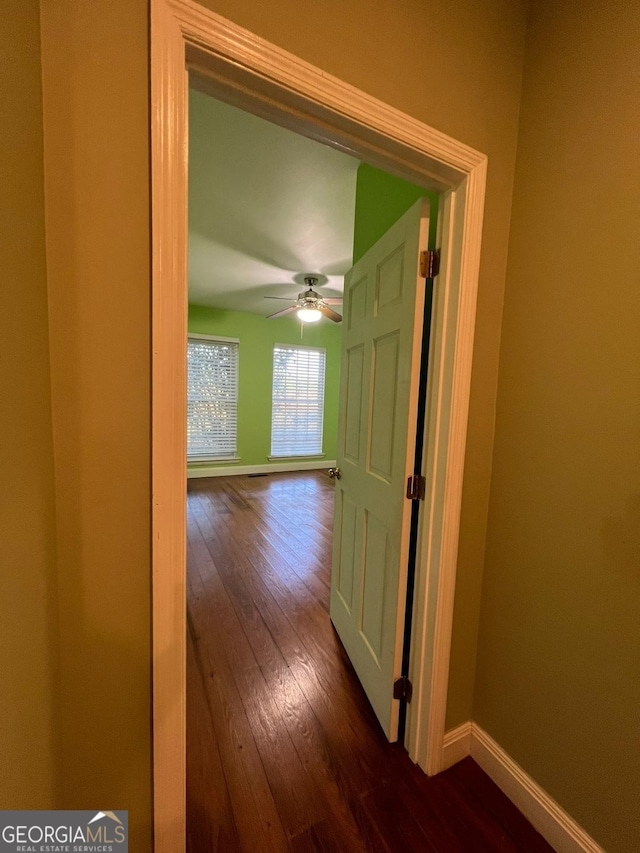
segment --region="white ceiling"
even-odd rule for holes
[[[286,306],[286,302],[264,300],[264,295],[295,297],[304,287],[304,274],[317,274],[322,295],[341,295],[344,275],[352,263],[356,173],[358,160],[195,91],[190,91],[189,162],[189,301],[197,304],[267,315]]]

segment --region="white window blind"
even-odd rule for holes
[[[272,420],[271,457],[296,457],[322,454],[324,389],[325,381],[325,351],[321,349],[281,345],[275,345],[273,359]]]
[[[187,457],[192,461],[230,458],[236,456],[237,446],[238,349],[238,343],[221,339],[189,337],[187,352],[188,371],[187,418]]]

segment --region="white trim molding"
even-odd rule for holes
[[[466,722],[447,732],[444,739],[445,766],[449,767],[470,755],[502,791],[511,800],[552,847],[559,853],[605,853],[602,847],[518,764],[507,753],[490,735],[474,722]]]
[[[461,724],[455,728],[446,732],[443,741],[443,751],[442,770],[448,769],[471,754],[472,723],[470,721]]]
[[[216,335],[188,332],[188,339],[200,340],[215,341],[239,344],[240,340],[239,338],[229,337],[225,337]]]
[[[487,164],[487,156],[332,76],[190,0],[151,0],[152,249],[153,253],[152,304],[154,335],[152,370],[154,434],[152,457],[153,498],[154,778],[155,853],[184,852],[184,776],[185,724],[184,660],[186,656],[184,518],[185,467],[184,412],[186,372],[177,354],[186,346],[186,235],[185,166],[188,130],[185,97],[187,67],[191,86],[441,194],[439,220],[441,263],[433,309],[424,454],[428,496],[421,510],[419,557],[417,567],[411,671],[415,694],[409,713],[406,744],[411,758],[432,775],[443,768],[445,719],[462,486]]]
[[[186,495],[187,302],[186,291],[187,255],[187,78],[184,67],[184,48],[178,25],[164,2],[151,2],[150,15],[151,155],[151,327],[152,348],[151,371],[151,474],[152,647],[153,845],[154,853],[181,853],[185,850],[186,808]]]
[[[473,723],[471,737],[471,755],[474,759],[506,795],[513,802],[554,849],[560,853],[604,853],[603,849],[531,776],[511,758],[499,744],[477,724]]]
[[[236,466],[238,465],[202,466],[187,468],[187,479],[240,475],[277,473],[312,470],[318,470],[336,466],[336,460],[316,460],[310,461],[306,460],[252,465]]]

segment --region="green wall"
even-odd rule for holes
[[[188,332],[238,338],[240,342],[239,357],[238,446],[239,466],[268,464],[270,451],[272,366],[272,352],[275,343],[297,344],[325,348],[327,352],[323,448],[326,459],[335,459],[336,451],[341,335],[341,326],[322,321],[317,325],[304,326],[302,341],[300,335],[300,323],[295,318],[287,317],[270,320],[252,313],[229,311],[205,306],[189,305]],[[354,264],[419,197],[427,196],[431,202],[430,246],[435,239],[437,195],[366,164],[360,164],[357,175],[354,230]],[[231,463],[225,462],[189,463],[189,470],[226,466]]]
[[[204,306],[189,305],[188,332],[239,338],[238,454],[240,458],[239,466],[268,464],[270,452],[273,345],[279,343],[326,348],[326,357],[323,450],[327,460],[335,459],[337,426],[341,325],[322,320],[318,324],[304,326],[302,339],[299,321],[289,316],[270,320],[252,313],[228,311]],[[218,463],[189,463],[189,469],[205,468],[231,464],[227,461]]]
[[[376,241],[422,196],[431,199],[429,246],[434,247],[437,222],[437,206],[438,196],[403,179],[399,178],[367,164],[362,163],[357,171],[353,261],[357,262]]]

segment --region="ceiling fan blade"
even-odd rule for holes
[[[287,315],[299,309],[297,305],[293,305],[287,308],[286,308],[268,316],[267,319],[270,319],[278,317]]]
[[[327,305],[338,305],[343,303],[343,299],[336,297],[321,297],[323,302]]]
[[[326,317],[334,322],[338,323],[342,321],[342,316],[334,311],[326,305],[318,305],[317,307],[320,312]]]
[[[276,299],[292,301],[293,297],[289,297],[271,296],[265,296],[262,298],[271,299]]]

